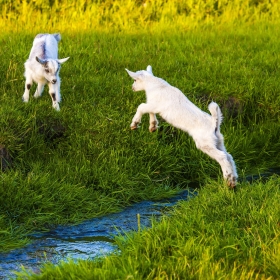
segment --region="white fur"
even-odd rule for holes
[[[131,123],[131,129],[136,129],[141,120],[142,115],[146,113],[150,114],[150,124],[149,128],[150,132],[154,132],[158,127],[158,121],[155,114],[158,114],[170,124],[188,133],[195,140],[196,147],[214,159],[220,164],[223,174],[224,179],[228,182],[229,186],[235,187],[238,176],[236,170],[235,164],[231,155],[226,150],[223,137],[220,131],[220,125],[222,121],[222,114],[219,107],[215,102],[211,102],[208,107],[211,115],[203,111],[196,106],[178,89],[172,86],[162,79],[153,75],[151,66],[147,66],[147,70],[132,72],[126,69],[127,73],[135,80],[131,88],[135,91],[140,91],[144,90],[146,94],[147,103],[143,103],[138,106],[137,111]]]
[[[60,110],[59,103],[61,101],[60,88],[60,83],[59,72],[61,64],[67,61],[69,57],[62,59],[58,59],[58,43],[61,39],[60,34],[39,34],[35,37],[31,51],[28,60],[24,63],[25,69],[25,74],[26,79],[25,86],[25,91],[22,98],[24,102],[28,102],[30,89],[33,83],[34,82],[38,84],[34,97],[36,98],[40,97],[43,91],[45,83],[48,83],[49,89],[49,93],[52,99],[52,106],[58,111]]]

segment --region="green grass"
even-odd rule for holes
[[[279,279],[280,269],[280,230],[279,226],[280,216],[279,202],[280,196],[279,186],[280,182],[279,177],[274,176],[265,185],[259,181],[251,185],[243,183],[241,188],[235,193],[212,181],[201,189],[196,197],[188,201],[183,201],[170,212],[168,216],[164,216],[160,222],[153,221],[152,228],[139,231],[115,238],[121,254],[117,252],[94,261],[80,261],[76,264],[72,261],[54,266],[50,264],[46,264],[39,275],[34,274],[27,279],[180,279]],[[21,272],[19,279],[25,279],[29,272]]]
[[[3,31],[0,36],[0,144],[5,146],[12,158],[11,167],[0,174],[0,252],[22,246],[28,242],[26,235],[35,230],[48,230],[58,224],[75,223],[111,212],[117,212],[134,202],[146,199],[155,200],[170,196],[194,182],[200,187],[199,196],[190,202],[183,203],[175,209],[171,220],[165,218],[150,230],[118,239],[122,254],[94,262],[81,262],[77,268],[73,263],[55,268],[47,267],[44,273],[58,279],[68,269],[76,277],[84,268],[84,275],[102,272],[98,277],[106,279],[107,274],[120,280],[131,275],[136,279],[168,279],[184,278],[183,270],[194,279],[276,279],[279,272],[279,233],[278,224],[279,179],[275,177],[266,183],[240,184],[236,193],[229,192],[223,182],[219,165],[197,149],[189,136],[160,120],[160,129],[151,135],[148,130],[148,117],[144,115],[141,127],[136,131],[130,131],[129,125],[138,105],[145,100],[145,93],[131,91],[132,81],[125,71],[125,67],[133,71],[144,69],[151,63],[155,74],[182,90],[196,105],[207,111],[208,102],[214,100],[220,104],[224,117],[222,128],[226,146],[236,162],[240,177],[263,172],[266,168],[279,166],[280,137],[280,89],[279,70],[280,60],[279,25],[276,20],[278,6],[273,2],[250,2],[250,9],[231,10],[231,6],[221,2],[220,8],[201,2],[200,10],[193,8],[187,16],[179,9],[179,15],[173,23],[176,14],[171,4],[155,1],[153,5],[170,5],[158,10],[156,6],[147,13],[136,9],[132,18],[127,16],[135,6],[128,0],[121,10],[118,0],[113,7],[104,1],[90,10],[74,13],[81,2],[62,10],[68,2],[62,0],[58,14],[65,10],[65,15],[47,20],[50,7],[38,1],[36,7],[30,2],[8,4],[1,1]],[[59,45],[59,57],[71,56],[60,73],[62,100],[60,113],[53,110],[46,89],[41,99],[30,98],[28,105],[21,102],[24,89],[23,65],[29,54],[34,36],[38,32],[58,32],[62,32],[62,40]],[[96,7],[106,6],[106,17],[93,19]],[[210,17],[202,18],[209,7],[214,9]],[[170,238],[163,242],[167,227],[171,229]],[[38,13],[43,15],[42,23],[34,22]],[[242,6],[249,3],[234,1]],[[51,9],[59,7],[55,1]],[[163,248],[155,249],[161,243]],[[141,15],[141,20],[135,21]]]
[[[227,30],[210,29],[206,31],[170,34],[154,33],[152,37],[148,32],[137,35],[97,33],[91,32],[79,34],[62,34],[63,39],[60,45],[60,57],[70,56],[70,60],[63,65],[61,73],[62,83],[62,94],[61,113],[51,109],[51,101],[46,91],[38,101],[32,98],[28,104],[22,103],[21,98],[24,89],[23,64],[28,56],[34,35],[23,33],[4,35],[0,39],[3,46],[0,56],[2,62],[1,79],[0,142],[7,148],[13,159],[11,169],[1,173],[1,211],[3,236],[0,250],[9,249],[18,238],[18,233],[24,233],[34,229],[47,229],[55,224],[73,222],[117,211],[135,201],[146,199],[158,199],[172,194],[180,188],[186,188],[191,181],[203,185],[211,178],[220,181],[222,176],[219,165],[201,152],[196,149],[192,139],[186,134],[161,121],[161,128],[154,134],[148,133],[148,118],[144,116],[141,128],[137,131],[130,131],[129,125],[138,105],[146,99],[144,93],[134,93],[131,89],[132,82],[123,68],[134,70],[144,69],[150,63],[155,73],[180,89],[196,104],[206,111],[209,102],[214,99],[221,105],[225,118],[222,128],[225,138],[226,146],[235,159],[240,176],[260,171],[268,167],[279,165],[279,93],[280,83],[278,78],[279,52],[280,45],[275,35],[279,29],[275,26],[260,26],[251,29]],[[239,111],[232,110],[227,103],[231,97],[239,104]]]

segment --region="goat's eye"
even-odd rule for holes
[[[45,69],[46,73],[49,73],[49,70],[47,69]]]
[[[136,80],[133,81],[136,82]]]

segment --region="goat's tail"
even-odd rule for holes
[[[212,121],[213,127],[215,130],[215,132],[220,131],[220,126],[222,122],[223,117],[220,109],[217,103],[213,102],[211,102],[208,106],[208,108],[212,116]]]

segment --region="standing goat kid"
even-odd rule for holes
[[[59,33],[55,34],[39,34],[35,37],[31,51],[28,60],[24,63],[25,69],[25,74],[26,79],[25,86],[25,91],[22,98],[24,102],[29,102],[29,94],[33,81],[38,84],[34,97],[36,98],[40,97],[43,91],[45,83],[48,83],[49,89],[49,93],[52,99],[52,107],[58,111],[60,110],[59,103],[61,101],[60,88],[60,84],[59,71],[62,63],[66,62],[69,58],[58,59],[58,42],[62,39]]]
[[[231,155],[226,150],[223,137],[220,131],[220,127],[222,120],[222,114],[219,107],[215,102],[211,102],[208,107],[209,111],[211,112],[211,116],[207,113],[201,110],[196,106],[178,89],[172,86],[162,79],[154,76],[152,72],[152,67],[148,65],[147,70],[132,72],[126,69],[128,73],[134,81],[132,87],[133,91],[140,91],[144,90],[146,94],[147,103],[140,104],[130,126],[132,130],[136,129],[141,120],[142,115],[146,113],[150,114],[150,124],[149,128],[150,132],[154,132],[158,127],[158,121],[155,114],[158,114],[170,124],[188,133],[195,141],[196,147],[214,159],[220,164],[224,178],[230,187],[235,188],[238,176],[236,170],[235,164]]]

